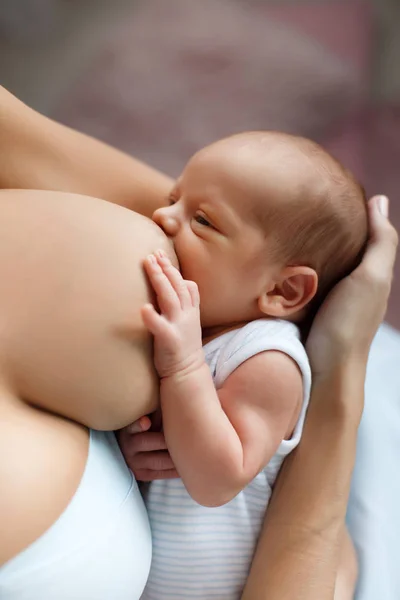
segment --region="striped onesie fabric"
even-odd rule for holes
[[[217,389],[222,386],[227,377],[244,361],[261,352],[268,350],[278,350],[290,356],[298,365],[303,377],[304,400],[301,412],[291,439],[282,441],[276,453],[266,467],[256,476],[254,480],[231,501],[223,506],[215,508],[203,507],[192,500],[180,479],[156,481],[143,487],[143,493],[150,520],[153,542],[153,554],[150,574],[142,600],[235,600],[240,598],[248,573],[274,482],[284,459],[299,443],[310,393],[311,377],[309,363],[296,326],[286,321],[262,319],[249,323],[240,329],[228,332],[206,344],[204,350]]]

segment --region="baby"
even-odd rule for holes
[[[299,443],[310,393],[311,373],[300,335],[328,290],[358,264],[367,238],[367,215],[364,191],[350,173],[316,144],[305,139],[275,132],[255,132],[232,136],[200,151],[189,162],[170,195],[170,206],[155,211],[153,219],[174,242],[181,274],[161,251],[147,258],[145,268],[157,298],[158,310],[152,305],[143,306],[143,320],[154,337],[154,357],[159,376],[163,428],[168,449],[181,479],[155,481],[144,491],[154,542],[152,568],[143,599],[239,599],[247,576],[272,487],[283,460]]]

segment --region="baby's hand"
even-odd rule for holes
[[[144,265],[151,284],[156,294],[160,315],[151,304],[146,304],[142,309],[142,315],[145,325],[154,336],[154,363],[161,379],[196,369],[204,363],[204,355],[202,347],[202,334],[200,321],[199,296],[197,286],[194,282],[184,280],[179,272],[172,264],[164,252],[160,250],[146,258]]]
[[[166,446],[165,438],[163,432],[152,432],[148,430],[151,425],[151,420],[147,417],[143,417],[134,423],[118,432],[118,439],[122,453],[129,467],[138,481],[151,481],[159,479],[170,479],[179,477]]]

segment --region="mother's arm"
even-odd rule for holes
[[[363,402],[364,366],[360,364],[346,364],[335,369],[330,376],[315,385],[301,443],[297,451],[286,460],[279,477],[268,510],[264,526],[244,595],[242,600],[332,600],[336,579],[351,477],[354,463],[358,420],[353,413],[352,407],[345,407],[346,402],[352,402],[358,411]]]
[[[332,600],[333,597],[351,478],[354,463],[357,430],[363,408],[365,371],[370,345],[386,309],[397,245],[397,234],[379,209],[379,198],[370,200],[371,237],[369,247],[361,265],[335,288],[317,315],[307,343],[314,374],[313,390],[302,441],[296,452],[286,460],[276,485],[246,588],[242,600]]]
[[[70,129],[43,116],[28,107],[0,86],[0,189],[34,189],[64,191],[102,198],[149,216],[165,202],[165,198],[174,183],[171,178],[135,159],[99,141]]]

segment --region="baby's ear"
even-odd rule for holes
[[[263,294],[259,299],[259,308],[265,315],[278,318],[284,318],[298,312],[308,304],[316,294],[318,285],[318,274],[311,268],[303,266],[286,267],[282,272],[273,289]]]

